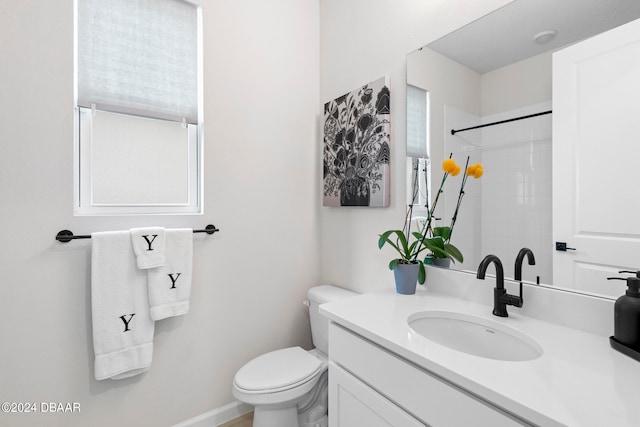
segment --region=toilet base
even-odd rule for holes
[[[299,427],[298,418],[297,406],[282,408],[275,408],[267,406],[257,406],[254,411],[253,423],[253,427]]]
[[[305,399],[298,404],[298,413],[299,427],[328,427],[328,421],[327,410],[328,408],[328,371],[324,371],[313,391]]]
[[[320,419],[314,422],[310,423],[302,423],[298,425],[301,427],[328,427],[328,416],[326,415]]]

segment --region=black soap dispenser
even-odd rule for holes
[[[635,277],[622,278],[614,277],[608,279],[626,280],[628,288],[626,294],[617,299],[614,306],[614,335],[610,340],[612,347],[640,361],[640,271],[621,271],[618,273],[632,273],[636,275]]]

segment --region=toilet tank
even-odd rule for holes
[[[358,294],[345,289],[330,285],[322,285],[308,289],[307,295],[309,306],[309,312],[312,336],[313,343],[316,349],[320,350],[324,354],[328,354],[328,330],[329,320],[318,312],[320,304],[358,295]]]

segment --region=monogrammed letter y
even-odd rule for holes
[[[168,274],[169,278],[170,277],[172,284],[173,285],[169,288],[171,289],[175,289],[176,287],[176,282],[180,276],[181,274],[182,273],[177,273],[175,277],[174,276],[173,274]]]
[[[120,318],[123,322],[125,326],[125,328],[123,332],[126,332],[130,330],[129,328],[129,324],[135,314],[135,313],[129,315],[129,319],[127,321],[126,319],[126,315],[120,316]]]
[[[149,235],[142,235],[142,236],[146,241],[148,245],[148,251],[153,251],[152,246],[153,241],[157,238],[158,235],[152,235],[153,239],[149,240]]]

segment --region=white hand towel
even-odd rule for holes
[[[137,268],[129,231],[92,233],[91,291],[94,352],[95,356],[94,373],[96,380],[108,379],[120,379],[139,374],[149,369],[152,360],[154,328],[155,324],[150,318],[147,285],[147,272]]]
[[[165,265],[165,229],[161,227],[147,227],[145,228],[134,228],[130,230],[131,236],[131,242],[137,258],[137,265],[139,269],[148,269]]]
[[[187,313],[189,309],[189,301],[192,281],[193,237],[193,230],[189,228],[183,229],[166,229],[165,266],[147,270],[148,274],[148,285],[150,312],[151,319],[158,320]]]

